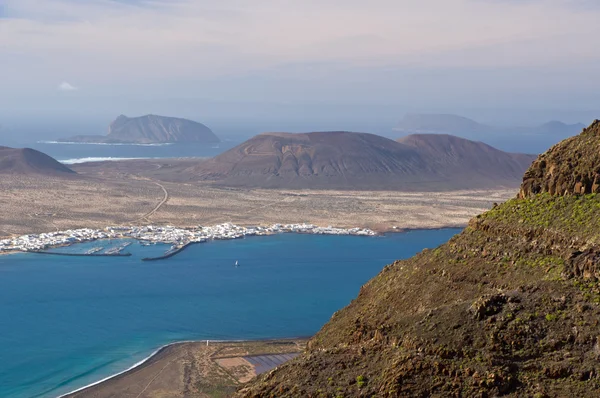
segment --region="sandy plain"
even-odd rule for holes
[[[181,227],[216,224],[230,222],[244,226],[307,222],[321,226],[352,227],[365,227],[381,232],[408,229],[455,227],[464,226],[471,217],[488,209],[496,202],[502,202],[516,195],[516,189],[510,189],[433,192],[353,191],[304,190],[300,191],[226,188],[203,182],[168,182],[144,175],[109,169],[83,168],[77,169],[81,176],[68,179],[47,177],[7,176],[0,177],[0,238],[31,233],[37,233],[78,228],[103,228],[110,225],[172,225]]]

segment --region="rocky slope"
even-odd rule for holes
[[[265,188],[310,189],[329,189],[442,190],[476,188],[493,188],[501,186],[517,186],[522,174],[533,160],[534,156],[509,154],[480,143],[476,143],[456,137],[434,135],[404,138],[398,142],[372,134],[343,132],[317,132],[301,134],[277,133],[261,134],[230,150],[210,160],[188,169],[185,173],[202,180],[214,181],[222,185]]]
[[[537,194],[547,192],[551,194],[577,194],[600,193],[600,153],[595,145],[600,135],[600,121],[596,120],[593,124],[580,135],[566,140],[539,157],[525,175],[523,185],[520,193],[520,197],[531,197]]]
[[[558,145],[539,159],[526,174],[521,195],[473,219],[462,233],[434,250],[426,250],[411,259],[396,262],[386,267],[379,275],[362,287],[358,297],[347,307],[337,312],[313,339],[303,355],[241,388],[236,397],[396,397],[400,396],[523,397],[581,397],[600,396],[600,264],[600,228],[595,221],[600,215],[600,198],[595,194],[575,194],[574,188],[544,193],[530,190],[530,186],[547,187],[553,181],[575,182],[578,175],[593,175],[600,166],[600,161],[593,153],[600,153],[600,133],[597,122],[580,135]],[[571,165],[561,163],[561,159],[571,159]],[[585,147],[588,153],[577,155]]]
[[[108,135],[104,136],[77,136],[62,140],[70,142],[107,143],[129,143],[142,144],[165,143],[191,142],[200,143],[217,143],[221,141],[208,127],[200,123],[185,119],[152,115],[131,118],[121,115],[111,123],[109,127]]]
[[[76,175],[76,173],[51,157],[41,152],[28,148],[20,149],[0,146],[0,174],[25,175],[38,176],[36,175],[47,176],[54,176],[63,177]]]

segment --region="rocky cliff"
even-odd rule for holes
[[[334,314],[329,322],[314,337],[303,355],[241,388],[236,397],[402,397],[406,396],[515,397],[600,397],[600,228],[596,222],[600,214],[600,197],[586,189],[576,188],[578,182],[587,187],[600,167],[600,137],[597,121],[581,134],[558,145],[539,158],[525,175],[520,196],[473,219],[462,233],[436,249],[423,251],[415,257],[388,265],[378,276],[363,286],[357,298],[347,307]]]
[[[600,152],[597,144],[600,139],[600,120],[595,120],[593,124],[580,135],[566,140],[555,146],[538,158],[526,173],[519,197],[532,197],[540,193],[548,193],[555,195],[600,193]]]

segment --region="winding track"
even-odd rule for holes
[[[159,186],[163,191],[164,195],[163,199],[158,203],[156,207],[149,212],[144,215],[136,220],[134,221],[140,221],[144,219],[147,219],[153,215],[167,202],[169,198],[169,194],[166,188],[161,184],[157,182],[153,181],[152,181],[155,185]]]

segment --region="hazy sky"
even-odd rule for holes
[[[600,53],[597,42],[600,35],[600,3],[596,0],[201,0],[0,0],[0,106],[4,112],[36,110],[69,110],[144,111],[144,104],[153,103],[147,111],[171,110],[170,101],[191,99],[216,103],[304,103],[384,105],[402,110],[521,109],[600,110]]]

